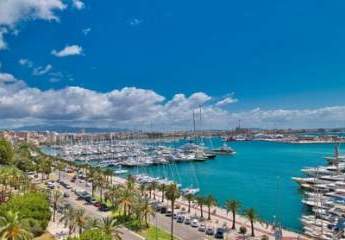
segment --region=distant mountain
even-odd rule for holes
[[[90,133],[111,132],[125,131],[129,131],[128,129],[112,128],[90,128],[74,127],[59,125],[35,125],[31,126],[25,126],[17,128],[12,129],[12,130],[19,131],[52,131],[60,133],[79,133],[83,131],[83,132]]]

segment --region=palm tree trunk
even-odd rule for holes
[[[162,190],[162,201],[160,202],[164,202],[164,190]]]
[[[232,211],[233,218],[232,229],[236,229],[235,225],[236,221],[235,220],[236,215],[235,211]]]
[[[252,237],[255,237],[254,228],[254,223],[251,219],[250,223],[251,221],[251,231],[252,233],[251,232]]]
[[[209,205],[208,208],[208,220],[211,220],[211,209]]]
[[[188,213],[190,213],[191,205],[191,201],[188,201]]]
[[[203,217],[203,205],[200,205],[201,217],[202,219]]]
[[[54,203],[53,210],[53,222],[55,222],[56,212],[56,203]]]
[[[171,218],[171,235],[170,239],[172,240],[174,239],[173,235],[174,225],[174,218],[173,220],[174,212],[174,201],[171,201],[171,209],[172,213]]]

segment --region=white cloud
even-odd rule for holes
[[[238,99],[231,97],[227,97],[219,101],[214,105],[221,108],[224,107],[225,107],[231,104],[238,102]]]
[[[132,26],[137,26],[143,23],[143,19],[136,18],[132,18],[131,20],[130,18],[129,25]]]
[[[6,49],[7,45],[4,39],[4,35],[10,32],[13,34],[18,34],[18,29],[16,29],[17,24],[22,21],[27,21],[39,19],[43,20],[52,21],[58,21],[59,19],[55,12],[64,10],[66,7],[62,0],[1,0],[0,3],[0,49]]]
[[[24,66],[25,66],[29,68],[32,68],[33,66],[33,62],[28,59],[22,58],[17,62],[21,65]]]
[[[77,55],[81,55],[83,51],[82,47],[77,45],[69,45],[71,46],[67,46],[63,49],[59,51],[55,50],[55,49],[51,51],[51,54],[57,57],[63,57]]]
[[[189,96],[179,93],[168,99],[151,90],[141,89],[133,87],[127,87],[103,93],[79,87],[68,87],[61,89],[42,90],[28,86],[25,82],[8,73],[0,72],[0,116],[5,127],[19,124],[53,123],[84,126],[113,127],[128,127],[148,129],[152,121],[156,129],[169,130],[192,129],[192,114],[194,109],[196,116],[197,129],[228,129],[236,126],[240,118],[244,127],[280,128],[327,127],[336,127],[343,126],[345,115],[345,106],[335,106],[312,109],[281,109],[263,110],[259,108],[240,112],[231,112],[221,108],[213,100],[210,96],[202,92],[193,93]],[[202,106],[202,123],[199,119],[199,106]],[[231,101],[226,98],[221,100],[228,103]]]
[[[84,28],[86,29],[82,29],[82,32],[86,37],[92,29],[90,28]]]
[[[73,0],[72,3],[74,8],[78,9],[79,10],[83,9],[85,6],[84,2],[83,2],[79,0]]]
[[[0,50],[7,49],[7,45],[5,41],[4,36],[7,32],[8,34],[8,30],[5,28],[0,28]]]
[[[33,74],[35,76],[40,76],[44,75],[49,72],[52,68],[52,65],[51,64],[47,64],[45,67],[41,66],[38,67],[33,69],[32,75]]]
[[[14,82],[18,80],[11,74],[7,73],[0,73],[0,83],[10,82]]]
[[[0,3],[0,25],[5,25],[13,27],[20,21],[25,20],[33,20],[37,19],[48,20],[56,20],[60,19],[55,15],[55,10],[62,10],[66,8],[62,1],[58,0],[2,0]]]

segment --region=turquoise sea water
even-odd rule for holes
[[[144,173],[156,176],[165,176],[177,181],[185,186],[190,186],[199,187],[201,195],[213,194],[216,198],[220,206],[228,199],[235,199],[239,200],[244,208],[252,207],[256,209],[262,219],[272,222],[275,217],[280,220],[284,227],[297,231],[301,231],[301,225],[299,219],[304,210],[301,201],[301,193],[296,183],[291,180],[291,177],[302,175],[301,169],[308,166],[316,166],[326,164],[324,157],[333,153],[333,146],[329,144],[293,144],[262,142],[232,142],[228,144],[238,152],[233,156],[218,156],[213,160],[202,162],[184,163],[161,166],[154,166],[130,169],[131,173]],[[220,146],[223,144],[219,138],[205,141],[206,145],[214,147]],[[181,142],[170,145],[180,145]]]

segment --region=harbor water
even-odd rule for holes
[[[324,157],[333,153],[333,146],[330,144],[294,144],[252,141],[254,142],[229,142],[228,144],[237,152],[234,156],[218,155],[215,159],[202,162],[189,162],[157,166],[139,167],[131,168],[130,171],[133,174],[143,173],[159,177],[167,177],[180,183],[185,187],[197,187],[201,189],[199,194],[204,195],[212,194],[217,200],[219,205],[223,205],[226,200],[231,199],[235,199],[240,201],[243,208],[254,208],[258,213],[261,219],[271,222],[276,221],[280,223],[286,228],[299,232],[303,229],[299,219],[304,209],[301,203],[302,193],[299,189],[297,184],[290,178],[294,176],[302,176],[301,169],[305,167],[317,166],[326,164]],[[223,142],[218,138],[204,140],[205,145],[213,148],[222,146]],[[169,146],[177,146],[183,144],[183,142],[173,142]]]

